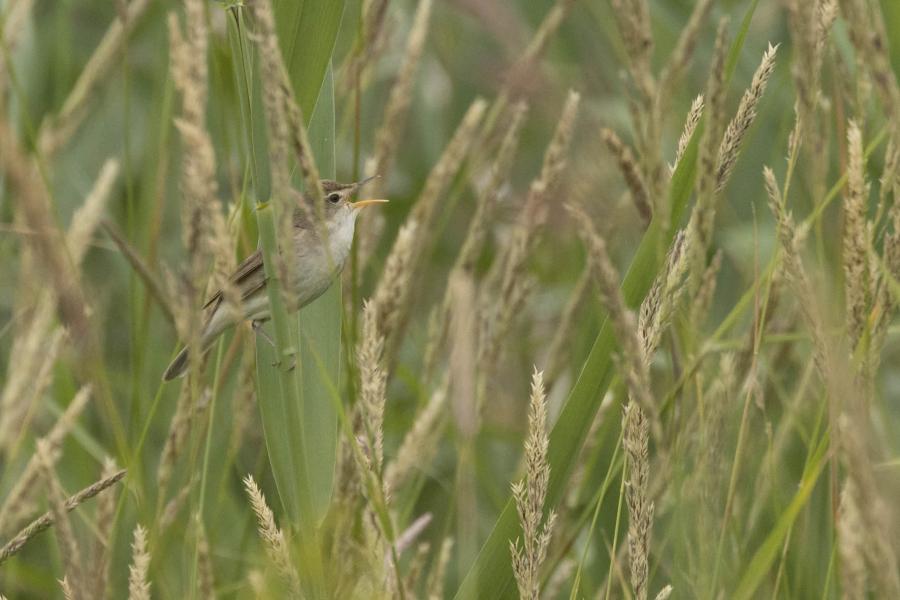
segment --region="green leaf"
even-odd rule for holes
[[[308,125],[330,64],[345,5],[344,0],[275,0],[273,4],[277,32],[287,70],[300,106]]]
[[[299,350],[293,375],[298,392],[283,401],[295,405],[296,418],[279,424],[272,423],[272,435],[290,438],[295,470],[288,488],[295,486],[298,497],[293,499],[302,514],[291,511],[295,525],[299,518],[316,525],[324,516],[330,502],[336,460],[337,418],[327,390],[329,384],[337,385],[339,379],[341,326],[341,306],[340,285],[334,285],[323,296],[300,311],[292,320],[291,340],[293,347]],[[320,172],[324,177],[335,177],[335,126],[333,80],[330,68],[332,54],[343,12],[344,1],[330,0],[304,0],[300,2],[282,0],[274,3],[277,32],[288,74],[308,127],[313,153]],[[315,368],[309,352],[313,346],[322,360],[322,368]],[[287,459],[281,458],[282,467],[288,468]]]
[[[309,497],[313,517],[317,523],[323,518],[330,502],[336,461],[337,435],[337,416],[329,396],[329,386],[339,387],[340,365],[342,303],[339,283],[330,288],[318,299],[302,309],[297,316],[300,345],[296,373],[300,381],[301,427],[310,488],[304,491]],[[335,121],[334,88],[331,61],[344,9],[344,0],[275,0],[273,4],[279,41],[290,81],[306,122],[314,156],[321,176],[335,178]],[[318,367],[312,358],[313,347],[321,362]]]
[[[247,36],[246,13],[239,6],[229,7],[228,30],[236,87],[240,101],[242,124],[247,137],[246,158],[250,164],[253,183],[258,198],[265,198],[269,196],[271,184],[268,157],[266,123],[262,105],[260,76],[256,61],[257,49]],[[245,208],[255,204],[250,198],[244,197]]]
[[[257,385],[265,439],[273,474],[284,509],[291,523],[310,540],[330,501],[336,453],[336,415],[324,383],[338,383],[340,362],[341,306],[339,286],[334,286],[324,296],[292,317],[274,294],[270,294],[272,321],[264,330],[273,333],[278,347],[287,350],[281,356],[263,339],[257,342]],[[333,84],[330,68],[331,58],[344,8],[344,0],[305,0],[298,2],[274,1],[277,34],[291,83],[308,125],[315,159],[323,176],[334,176],[335,130]],[[247,35],[243,9],[233,6],[229,26],[230,43],[234,56],[236,82],[240,92],[242,116],[248,140],[247,149],[257,201],[265,201],[271,192],[266,130],[256,49]],[[258,213],[260,239],[266,256],[273,256],[277,250],[272,205],[261,203]],[[323,368],[312,367],[309,351],[313,346],[322,359]],[[270,277],[271,288],[277,289],[277,277]],[[292,370],[287,369],[292,361],[297,366]]]
[[[600,330],[583,368],[551,432],[548,454],[551,471],[545,510],[555,507],[562,497],[588,432],[613,375],[613,354],[617,346],[611,327],[606,320]],[[509,499],[488,538],[457,592],[456,599],[515,597],[508,543],[522,533],[513,500]],[[658,272],[666,248],[671,244],[674,231],[664,231],[658,219],[654,219],[645,233],[622,284],[622,293],[629,306],[637,306],[650,288]],[[702,128],[698,126],[672,178],[669,196],[672,223],[679,224],[683,218],[694,186],[698,146]],[[758,0],[754,0],[730,49],[729,57],[738,56]],[[728,69],[733,69],[731,62],[737,62],[729,58]],[[732,72],[726,72],[726,85]]]
[[[313,504],[307,492],[310,488],[300,412],[300,379],[296,370],[290,371],[290,363],[297,347],[297,331],[288,315],[281,292],[277,270],[270,267],[268,259],[265,264],[268,283],[267,288],[271,310],[271,322],[264,327],[264,334],[258,334],[256,347],[257,353],[257,391],[265,441],[273,474],[285,511],[295,526],[302,521],[307,525],[311,524],[307,516],[311,514]],[[265,256],[275,256],[277,252],[275,216],[272,203],[265,203],[257,209],[261,245]],[[285,349],[284,355],[279,355],[275,347],[261,339],[262,335],[270,336],[273,331],[277,347]]]
[[[900,38],[900,4],[892,0],[881,0],[879,4],[884,14],[884,20],[887,31],[887,39],[891,41],[889,45],[891,62],[895,72],[900,71],[900,45],[893,41]]]
[[[298,314],[301,341],[299,363],[302,367],[302,424],[309,459],[310,479],[313,508],[318,519],[323,518],[330,502],[337,452],[337,413],[329,395],[330,388],[339,389],[341,354],[341,287],[338,280],[319,298],[302,309]],[[335,160],[334,141],[335,117],[332,69],[328,68],[325,83],[311,120],[309,134],[320,172],[325,177],[335,177]],[[313,360],[313,350],[317,358]]]
[[[745,39],[747,35],[752,18],[758,4],[758,0],[754,0],[741,21],[741,26],[727,56],[725,67],[725,80],[729,82],[736,68]]]

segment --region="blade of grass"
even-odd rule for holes
[[[780,552],[785,537],[799,514],[800,510],[805,506],[827,461],[828,435],[822,437],[811,462],[808,465],[798,489],[791,502],[779,518],[774,528],[766,538],[752,558],[733,596],[737,600],[756,597],[756,591],[768,572],[772,564]]]
[[[229,8],[228,31],[237,92],[240,103],[243,128],[247,135],[246,162],[250,163],[252,177],[256,192],[261,197],[267,197],[271,188],[267,147],[267,136],[260,95],[259,71],[256,67],[256,48],[249,40],[247,33],[246,16],[242,8],[236,5]],[[244,204],[247,214],[252,212],[250,199],[244,196]]]
[[[621,447],[622,434],[620,429],[620,434],[602,484],[595,495],[590,505],[594,506],[590,525],[578,563],[573,585],[569,595],[570,600],[577,600],[582,574],[587,559],[588,551],[591,547],[594,532],[596,528],[600,512],[607,490],[611,483],[615,473],[619,473],[625,466],[625,458],[619,456],[619,451]],[[611,555],[611,562],[615,559],[615,555]],[[619,512],[617,509],[617,523]],[[584,523],[580,523],[579,529]]]
[[[740,52],[742,48],[747,34],[749,30],[749,26],[758,4],[758,0],[753,0],[742,20],[741,25],[727,57],[725,66],[726,82],[730,79],[733,74],[740,56]]]

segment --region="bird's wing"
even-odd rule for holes
[[[263,258],[261,250],[257,250],[241,262],[238,266],[234,274],[230,278],[232,282],[240,291],[242,300],[244,300],[257,291],[265,287],[266,281],[263,265]],[[223,293],[220,289],[209,299],[203,307],[204,309],[218,305],[222,301]]]

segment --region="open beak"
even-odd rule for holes
[[[365,200],[360,200],[351,204],[354,209],[360,209],[367,206],[383,203],[387,203],[389,201],[386,199],[363,199]]]

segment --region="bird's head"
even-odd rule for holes
[[[340,226],[346,223],[353,223],[362,209],[368,206],[389,202],[385,199],[365,199],[351,202],[350,198],[365,185],[378,176],[373,176],[356,183],[341,183],[330,180],[321,180],[324,197],[324,212],[327,222]]]

